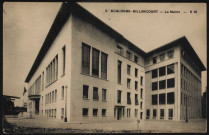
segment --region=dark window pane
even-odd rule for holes
[[[161,104],[165,104],[165,94],[159,94],[159,102],[160,106]]]
[[[118,83],[121,84],[121,68],[122,62],[120,61],[118,61]]]
[[[172,93],[167,93],[167,104],[174,104],[174,99],[175,101],[174,96],[174,92],[170,92]]]
[[[148,108],[146,111],[146,119],[149,119],[150,115],[150,110]]]
[[[161,67],[160,69],[159,67],[159,76],[164,76],[165,74],[165,67]]]
[[[130,88],[131,79],[127,79],[127,88]]]
[[[160,109],[160,119],[164,119],[164,109]]]
[[[93,99],[95,100],[99,100],[98,92],[98,88],[97,87],[93,87]]]
[[[131,93],[128,92],[127,95],[127,104],[131,104],[131,96],[130,98]]]
[[[88,116],[88,108],[83,108],[83,116]],[[62,112],[63,114],[64,116],[64,108]]]
[[[160,61],[164,61],[165,59],[165,54],[161,54],[163,55],[160,55]]]
[[[106,79],[107,79],[107,57],[108,55],[102,52],[101,55],[101,78]]]
[[[156,64],[157,62],[157,57],[156,57],[151,60],[153,60],[153,64]]]
[[[139,82],[135,81],[135,90],[138,90],[138,83]]]
[[[82,73],[89,74],[90,72],[90,46],[87,45],[83,43],[82,46]]]
[[[169,109],[169,113],[168,111],[169,115],[169,120],[172,120],[173,118],[173,109]]]
[[[99,76],[99,52],[100,54],[99,50],[93,48],[92,51],[92,75],[97,76]]]
[[[102,101],[106,101],[106,89],[102,89]]]
[[[153,119],[156,119],[157,113],[156,109],[153,109]]]
[[[138,69],[135,68],[135,77],[138,77]]]
[[[117,93],[117,103],[121,103],[121,91],[118,90]]]
[[[127,74],[130,75],[131,70],[131,66],[129,65],[127,65]]]
[[[138,99],[138,94],[135,94],[135,105],[138,105],[139,104]]]
[[[98,109],[93,109],[93,116],[97,116]]]
[[[157,101],[158,95],[156,94],[157,95],[152,95],[152,105],[157,105]]]
[[[83,98],[89,99],[88,98],[88,90],[89,86],[85,85],[83,85]]]
[[[168,79],[167,82],[167,88],[173,88],[175,86],[175,82],[174,78],[170,78],[172,79]]]
[[[158,77],[158,70],[156,69],[154,70],[152,70],[152,78],[154,78]]]
[[[159,82],[159,89],[165,89],[166,81],[164,80],[160,81]]]
[[[127,53],[128,54],[126,54],[128,59],[130,60],[131,58],[131,54],[128,50]]]
[[[167,74],[171,74],[174,73],[174,64],[170,64],[172,65],[168,65],[167,68]]]
[[[137,63],[138,63],[138,57],[134,55],[134,62]]]
[[[153,82],[152,85],[152,89],[153,91],[158,89],[158,83],[157,82]]]
[[[102,109],[102,116],[106,116],[106,109]]]

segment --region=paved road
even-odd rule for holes
[[[182,122],[169,121],[155,120],[144,120],[139,123],[140,130],[137,130],[137,122],[135,121],[112,121],[108,122],[90,123],[66,123],[60,120],[57,120],[49,118],[40,118],[32,119],[21,117],[17,118],[7,118],[8,122],[13,123],[14,123],[19,127],[27,131],[27,127],[31,132],[31,128],[35,129],[34,133],[38,133],[39,132],[43,133],[47,132],[48,133],[52,132],[55,133],[82,132],[108,132],[106,133],[113,132],[129,132],[133,133],[134,132],[143,132],[148,133],[152,132],[157,133],[202,133],[206,132],[206,120],[201,119],[197,120],[191,120],[190,119],[188,123]]]

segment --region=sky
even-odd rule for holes
[[[114,29],[120,33],[127,39],[146,52],[147,52],[166,44],[180,37],[185,36],[188,40],[198,55],[205,66],[207,65],[207,57],[206,17],[206,4],[196,3],[141,3],[92,3],[81,2],[80,5]],[[42,45],[61,5],[61,3],[51,2],[27,2],[5,2],[3,6],[3,85],[3,94],[22,97],[25,84],[24,82]],[[123,9],[132,11],[147,10],[157,10],[157,13],[155,13],[111,12],[111,10],[123,10]],[[204,92],[207,84],[207,74],[205,70],[202,74],[202,92]],[[21,105],[22,100],[16,100],[15,105]],[[181,12],[179,13],[166,13],[172,11]],[[197,14],[193,12],[197,10]],[[193,13],[190,13],[191,9]]]

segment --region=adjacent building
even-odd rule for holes
[[[56,119],[72,122],[120,120],[147,119],[182,120],[186,118],[199,118],[201,114],[201,73],[205,68],[201,61],[185,37],[180,38],[168,44],[147,53],[139,48],[103,22],[76,3],[63,3],[54,21],[38,55],[25,81],[28,86],[28,101],[27,110],[32,116],[39,115]]]

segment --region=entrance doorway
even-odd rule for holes
[[[115,109],[115,114],[114,114],[116,119],[119,120],[121,120],[124,116],[124,107],[122,106],[116,106]]]

